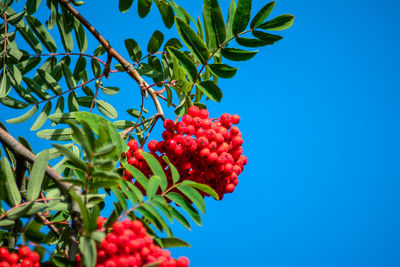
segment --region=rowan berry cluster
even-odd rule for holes
[[[30,247],[24,246],[20,246],[22,247],[19,247],[18,251],[10,253],[7,248],[3,247],[0,247],[0,267],[14,267],[18,266],[29,267],[40,267],[40,256],[37,252],[31,251]]]
[[[240,130],[235,126],[231,125],[239,123],[240,119],[239,115],[230,115],[226,113],[222,115],[217,119],[213,119],[209,118],[209,112],[205,109],[200,109],[195,106],[191,106],[186,114],[182,117],[182,121],[175,123],[169,119],[164,121],[164,126],[165,130],[162,134],[163,141],[151,140],[148,144],[148,149],[159,161],[168,173],[168,166],[161,157],[166,154],[172,164],[176,167],[182,180],[192,180],[199,183],[207,184],[217,192],[222,200],[224,193],[232,193],[238,183],[238,176],[242,171],[247,162],[247,158],[242,154],[243,150],[242,145],[243,141]],[[130,149],[126,154],[128,159],[128,163],[134,166],[150,177],[152,173],[140,152],[144,151],[138,147],[138,144],[134,139],[127,142]],[[126,171],[124,177],[127,180],[132,180],[131,174]],[[172,178],[168,177],[171,183]]]
[[[158,267],[185,267],[189,266],[189,260],[185,257],[181,257],[177,259],[172,258],[170,252],[167,250],[163,250],[158,246],[153,243],[153,239],[147,234],[146,229],[139,220],[132,220],[126,219],[121,222],[117,222],[113,224],[111,232],[107,234],[100,244],[97,249],[97,267],[138,267],[154,263],[159,263]],[[101,229],[103,224],[106,219],[101,217],[97,220],[98,229]],[[80,266],[80,255],[78,258],[78,266]]]

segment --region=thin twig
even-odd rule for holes
[[[99,80],[96,85],[96,91],[92,102],[90,108],[89,113],[91,113],[95,103],[97,99],[97,97],[101,84],[102,79],[104,76],[108,76],[108,74],[110,70],[110,66],[112,58],[109,54],[107,61],[107,62],[104,69],[103,70],[102,74],[100,76]]]
[[[89,54],[81,53],[66,52],[64,53],[55,53],[37,54],[30,54],[31,57],[51,56],[68,56],[73,55],[80,56],[89,57],[93,59],[98,61],[99,62],[103,65],[105,66],[107,64],[104,61],[97,57]]]

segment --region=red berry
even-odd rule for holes
[[[205,109],[201,109],[199,113],[199,117],[203,119],[207,119],[209,115],[209,112]]]
[[[174,122],[172,120],[168,119],[164,121],[163,125],[166,130],[170,131],[174,129]]]
[[[151,150],[149,151],[153,153],[157,151],[157,146],[158,142],[155,140],[151,140],[150,142],[149,140],[148,147],[148,149]]]
[[[231,116],[231,123],[234,124],[238,124],[240,121],[240,116],[235,114]]]
[[[190,125],[192,122],[192,118],[189,114],[185,114],[182,118],[182,120],[186,125]]]
[[[231,184],[227,184],[225,187],[225,192],[228,193],[232,193],[234,191],[235,187],[234,185],[230,183]]]
[[[17,263],[19,261],[20,257],[19,258],[18,254],[14,253],[11,253],[8,258],[8,261],[12,264]]]
[[[177,260],[176,265],[178,267],[188,267],[190,263],[188,258],[183,256],[181,258],[180,256]]]
[[[195,117],[199,115],[200,111],[200,109],[196,106],[191,106],[190,108],[189,106],[188,113],[189,115],[193,117]]]
[[[31,251],[29,247],[25,246],[21,246],[19,249],[18,253],[21,258],[29,258]]]
[[[135,151],[137,150],[139,146],[137,141],[133,139],[131,139],[128,143],[128,145],[130,149],[130,150]]]
[[[10,254],[7,248],[3,247],[1,247],[0,250],[0,259],[5,260],[7,260]]]
[[[36,252],[35,251],[31,253],[31,257],[30,255],[32,261],[35,262],[39,262],[40,260],[40,255]]]
[[[10,264],[6,261],[1,261],[0,263],[0,267],[10,267]]]

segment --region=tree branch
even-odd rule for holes
[[[107,51],[109,55],[116,59],[123,67],[128,74],[137,82],[141,90],[150,86],[147,83],[141,76],[131,63],[121,56],[98,31],[66,0],[56,0],[61,4],[82,23],[92,34],[100,43]],[[162,118],[164,118],[164,114],[160,103],[157,95],[152,88],[146,90],[150,95],[155,105],[158,114],[161,114]]]
[[[34,163],[36,159],[36,155],[26,148],[5,130],[0,127],[0,141],[14,153],[18,156],[22,157],[31,163]],[[78,204],[71,197],[72,207],[71,211],[72,223],[72,233],[70,237],[69,244],[70,251],[69,252],[69,260],[75,260],[76,256],[77,240],[77,234],[81,225],[80,213],[80,209]],[[74,186],[72,184],[68,183],[62,181],[63,179],[61,175],[57,173],[54,169],[47,165],[45,173],[48,177],[54,181],[57,186],[67,194],[69,195],[69,190]],[[79,197],[81,194],[80,190],[75,190]]]

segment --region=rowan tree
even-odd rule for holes
[[[295,17],[291,15],[282,15],[269,19],[276,2],[267,3],[261,10],[252,10],[252,0],[231,0],[229,9],[222,11],[217,0],[204,0],[202,14],[196,19],[172,0],[125,0],[118,0],[119,10],[123,13],[135,7],[138,15],[132,19],[146,18],[152,8],[157,10],[165,26],[176,30],[180,38],[166,38],[156,25],[145,50],[128,32],[124,43],[129,57],[125,58],[107,40],[79,11],[83,1],[57,0],[30,0],[22,1],[2,0],[1,4],[0,47],[0,100],[2,111],[10,114],[8,119],[0,124],[0,138],[3,148],[0,152],[0,266],[188,266],[189,262],[185,256],[174,260],[165,248],[190,245],[173,235],[171,223],[175,221],[190,229],[189,218],[201,226],[201,213],[205,213],[205,196],[221,200],[225,195],[234,191],[247,160],[243,154],[239,115],[225,113],[215,118],[210,117],[207,107],[208,101],[220,102],[223,95],[218,80],[232,78],[236,73],[235,61],[248,61],[258,53],[253,48],[272,45],[283,38],[270,32],[285,30],[291,26]],[[121,90],[131,89],[111,86],[114,74],[123,71],[137,88],[132,96],[141,100],[141,105],[131,108],[129,101],[119,104],[126,107],[131,119],[119,121],[116,109],[104,100],[104,95],[115,95]],[[35,154],[28,139],[13,136],[6,128],[6,124],[20,124],[31,129],[49,148]],[[48,8],[48,19],[42,22],[35,13],[41,4]],[[151,132],[158,123],[165,129],[160,137]],[[98,47],[88,47],[87,36],[95,37]],[[174,118],[165,118],[165,109],[172,109],[175,114]],[[145,108],[150,101],[155,107],[153,114]],[[106,213],[105,205],[113,205],[112,213]],[[47,120],[52,123],[50,128],[43,129]]]

